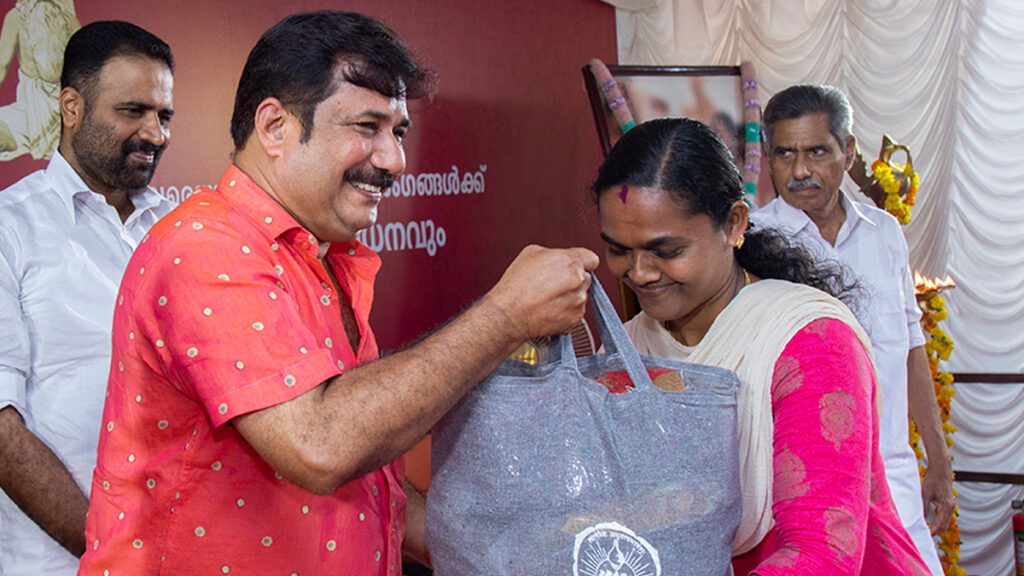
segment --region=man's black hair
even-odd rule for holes
[[[78,30],[71,36],[65,49],[61,79],[61,88],[73,87],[87,99],[99,78],[99,72],[108,61],[117,56],[137,56],[163,62],[173,73],[174,59],[169,45],[153,34],[131,23],[120,21],[98,21],[87,24]]]
[[[317,105],[336,91],[335,71],[340,69],[344,80],[356,86],[372,90],[390,98],[402,97],[410,99],[431,95],[434,87],[434,76],[414,60],[409,50],[395,33],[374,19],[358,13],[328,10],[290,15],[264,33],[250,53],[238,84],[230,132],[237,150],[241,150],[254,130],[255,113],[260,102],[270,97],[278,98],[285,108],[298,117],[303,128],[301,141],[306,142],[312,133],[314,113]]]

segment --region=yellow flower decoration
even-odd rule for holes
[[[918,174],[914,171],[910,157],[909,149],[904,146],[892,143],[884,147],[881,157],[875,160],[871,166],[874,178],[886,194],[884,206],[887,211],[897,218],[901,224],[908,224],[911,218],[911,208],[915,203],[920,181]],[[898,150],[903,150],[907,155],[907,163],[905,167],[890,160],[892,153]],[[900,197],[904,178],[908,186],[905,197]]]
[[[936,293],[919,302],[923,311],[922,324],[930,337],[925,346],[934,383],[946,443],[951,449],[953,445],[953,435],[958,429],[949,422],[951,402],[955,394],[952,374],[938,370],[939,362],[948,359],[954,347],[952,339],[937,324],[948,317],[944,299]],[[957,518],[960,514],[956,506],[949,527],[938,536],[937,546],[941,553],[939,558],[946,576],[965,576],[965,571],[959,566],[960,558],[960,531]],[[924,455],[920,445],[920,437],[915,424],[911,419],[910,424],[910,441],[915,453],[920,461]],[[913,173],[911,190],[916,193],[917,176]],[[925,470],[919,463],[919,471],[923,478]],[[908,200],[911,205],[914,197],[908,192]],[[909,220],[909,206],[907,212]]]

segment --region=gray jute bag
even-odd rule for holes
[[[736,428],[736,392],[740,381],[730,370],[638,356],[606,295],[595,278],[590,291],[605,352],[577,360],[567,335],[552,341],[548,361],[533,366],[509,359],[469,393],[438,423],[432,433],[431,484],[427,498],[427,540],[437,576],[511,575],[634,576],[721,576],[729,574],[733,534],[741,518]],[[678,370],[686,390],[668,391],[655,387],[644,367]],[[612,394],[595,380],[604,373],[625,370],[636,387],[624,394]]]

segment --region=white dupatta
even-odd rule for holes
[[[853,329],[874,363],[872,349],[867,335],[851,311],[840,301],[814,288],[779,280],[761,280],[743,288],[720,314],[699,344],[692,348],[684,347],[657,321],[642,312],[626,324],[627,331],[640,354],[720,367],[736,371],[742,383],[737,400],[740,468],[743,514],[734,539],[734,555],[742,554],[754,548],[774,525],[772,514],[773,442],[773,419],[771,405],[771,385],[775,363],[792,337],[807,324],[819,318],[832,318],[843,322]]]

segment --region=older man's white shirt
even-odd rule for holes
[[[788,204],[780,197],[750,214],[755,225],[779,229],[788,237],[808,248],[817,259],[838,261],[855,274],[864,291],[854,311],[868,333],[873,347],[883,403],[880,425],[880,450],[884,460],[888,484],[901,519],[934,575],[943,574],[935,546],[924,518],[920,480],[916,458],[909,444],[907,358],[909,350],[925,344],[920,324],[921,312],[917,305],[909,266],[907,245],[899,224],[893,216],[873,206],[851,200],[845,193],[839,193],[846,215],[833,247],[823,238],[814,222],[802,211]]]

